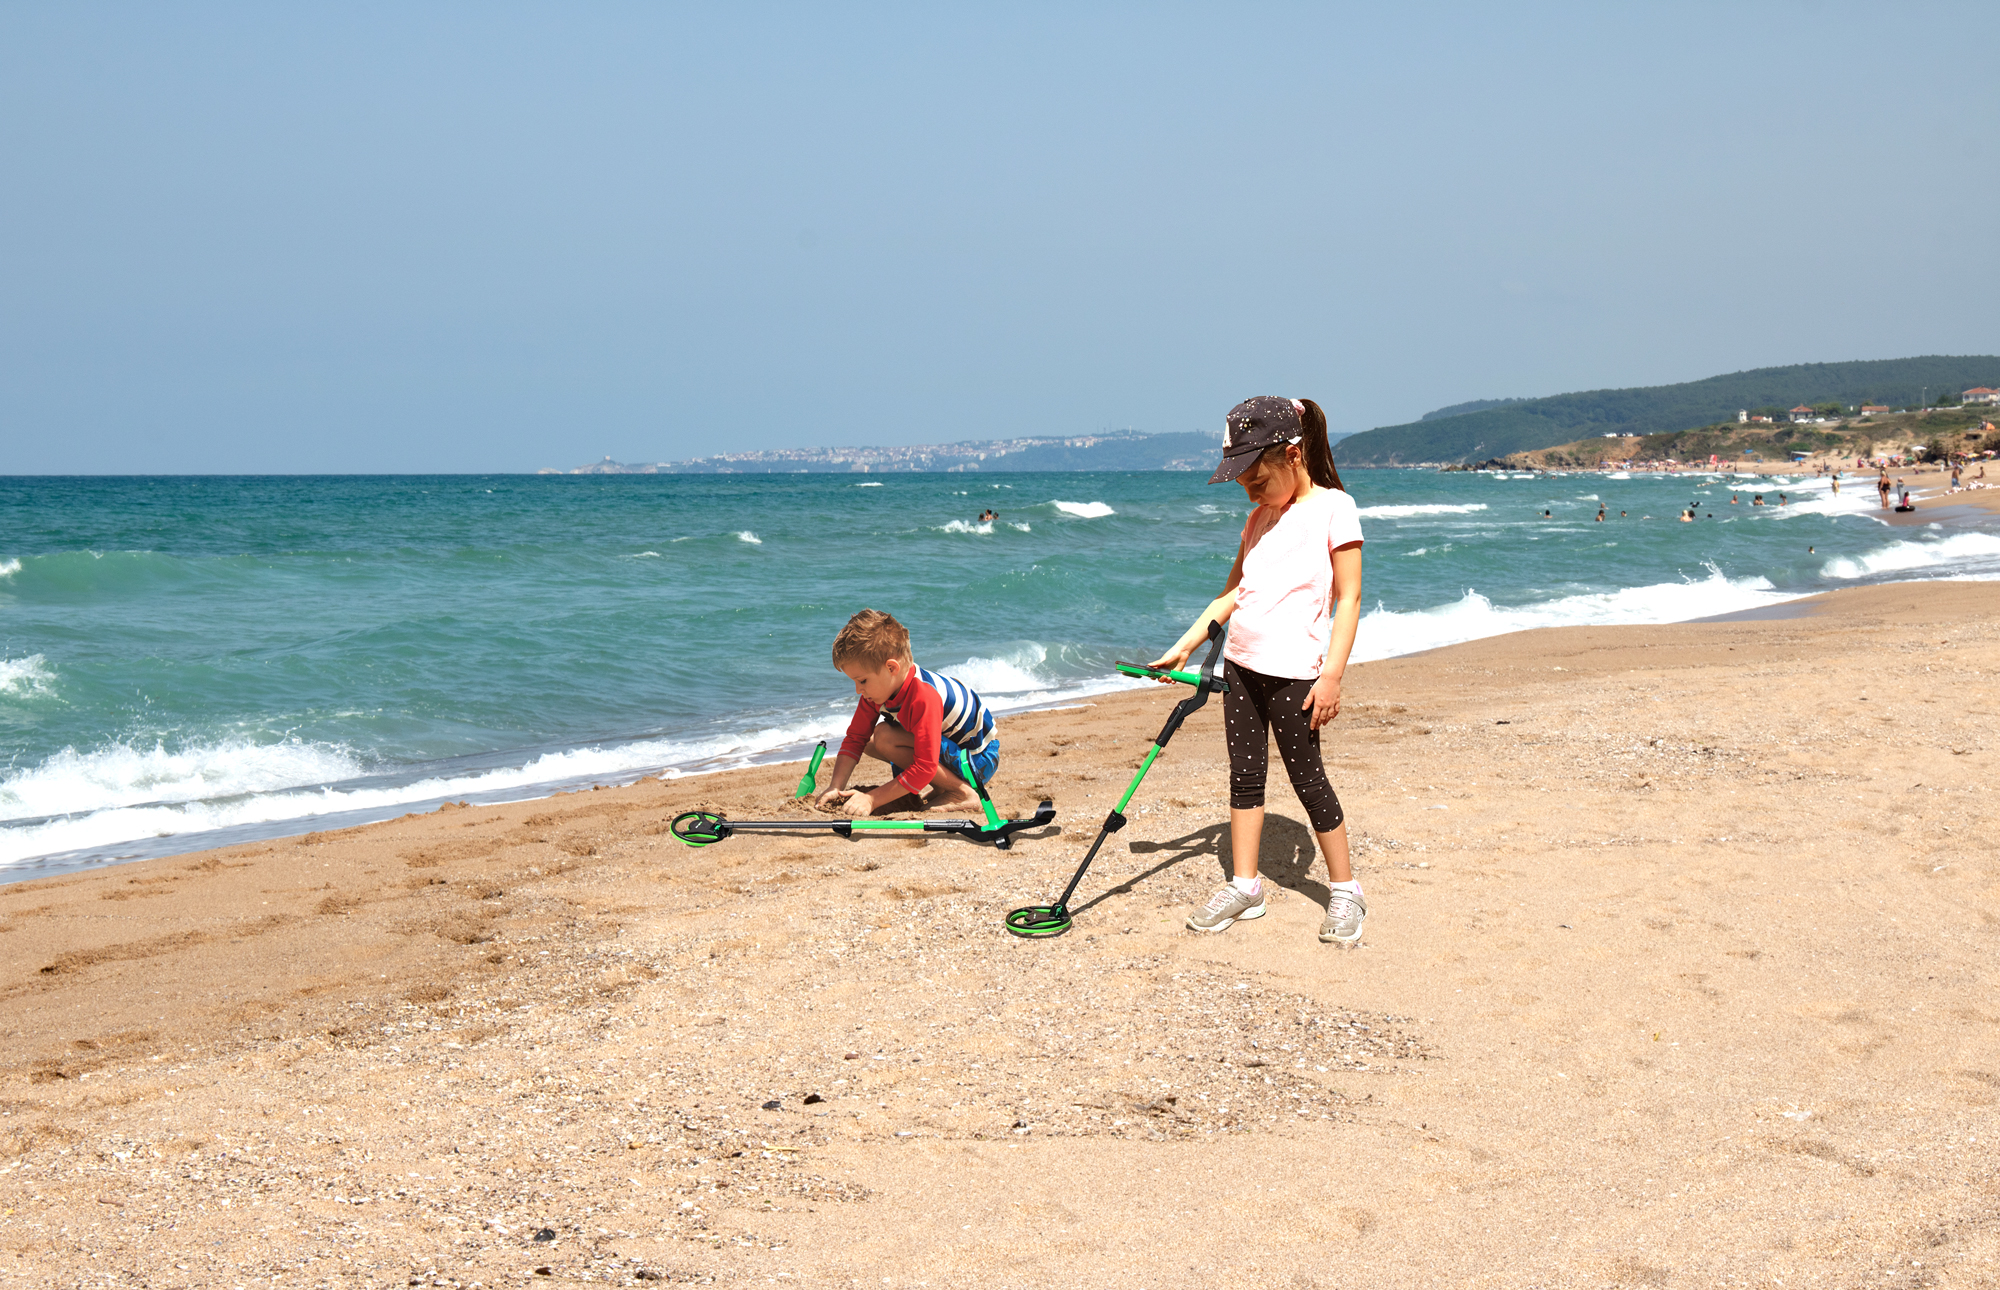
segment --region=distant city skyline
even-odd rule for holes
[[[1339,432],[1400,423],[1456,402],[1681,382],[1775,364],[1993,352],[2000,89],[1972,55],[2000,38],[2000,9],[1972,3],[1882,7],[1800,1],[1759,6],[1089,6],[977,9],[595,6],[12,6],[0,20],[0,473],[531,471],[594,460],[675,461],[735,451],[1218,429],[1227,407],[1256,392],[1315,397]]]

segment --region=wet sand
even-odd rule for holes
[[[613,1284],[1502,1286],[1993,1285],[1999,1276],[2000,870],[1992,799],[2000,603],[1993,584],[1936,582],[1835,591],[1784,620],[1534,631],[1356,667],[1327,746],[1372,912],[1359,950],[1316,942],[1325,876],[1282,774],[1275,777],[1263,867],[1280,889],[1266,918],[1207,936],[1181,926],[1228,866],[1219,703],[1193,718],[1155,768],[1082,890],[1075,932],[1044,943],[1007,937],[1002,913],[1059,890],[1177,694],[1146,691],[1004,720],[1000,804],[1018,814],[1053,796],[1060,824],[1002,853],[957,840],[745,836],[693,851],[664,833],[679,809],[784,818],[795,765],[459,810],[0,888],[0,1276],[20,1285],[268,1286]]]

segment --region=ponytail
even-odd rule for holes
[[[1337,471],[1330,449],[1326,416],[1320,406],[1310,399],[1301,400],[1304,433],[1301,445],[1303,461],[1314,484],[1346,492]]]

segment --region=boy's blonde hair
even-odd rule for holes
[[[836,637],[831,652],[836,668],[851,662],[859,662],[878,669],[891,659],[910,661],[910,638],[907,629],[890,614],[867,607],[852,616]]]

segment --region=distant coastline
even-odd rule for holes
[[[544,468],[539,474],[670,474],[975,472],[1168,470],[1177,471],[1212,470],[1221,435],[1198,432],[1151,434],[1128,430],[1091,435],[1030,437],[897,446],[860,446],[771,449],[736,452],[674,462],[622,463],[608,457],[589,465],[568,469]]]

